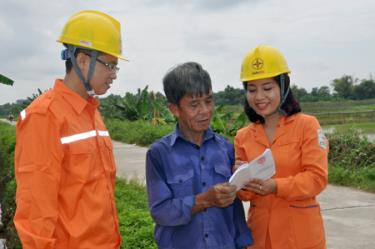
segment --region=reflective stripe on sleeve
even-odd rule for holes
[[[101,136],[109,136],[109,132],[108,131],[98,130],[98,135]]]
[[[64,144],[70,143],[81,140],[86,139],[91,137],[95,137],[97,135],[96,130],[91,130],[93,131],[83,132],[85,133],[80,133],[73,135],[61,138],[61,143]]]
[[[109,136],[109,132],[108,131],[100,130],[91,130],[91,131],[75,134],[70,136],[64,137],[61,138],[61,143],[64,144],[70,143],[85,139],[97,136]]]
[[[21,118],[23,121],[26,117],[26,110],[23,110],[20,112]]]

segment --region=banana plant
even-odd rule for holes
[[[248,123],[246,115],[244,112],[239,113],[241,114],[236,115],[232,112],[225,111],[224,106],[225,105],[220,105],[216,107],[215,108],[215,109],[211,124],[212,129],[216,132],[224,134],[231,136],[233,136],[236,134],[237,130],[243,127]]]
[[[237,130],[243,127],[248,124],[248,120],[246,114],[243,112],[241,112],[234,120],[233,124],[232,125],[229,130],[229,135],[233,136],[236,135]]]
[[[227,134],[229,133],[228,120],[230,120],[232,116],[232,113],[230,112],[225,112],[224,109],[224,105],[220,105],[216,107],[215,106],[214,114],[211,122],[211,126],[214,131],[220,133]]]
[[[165,97],[161,93],[148,92],[148,85],[143,89],[138,89],[136,94],[126,93],[124,97],[119,96],[108,99],[110,96],[102,100],[101,111],[105,118],[111,118],[124,119],[133,121],[138,120],[143,120],[150,121],[154,125],[169,123],[174,121],[173,117],[166,106],[166,101]]]

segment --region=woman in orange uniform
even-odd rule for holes
[[[242,163],[253,160],[267,148],[271,149],[275,163],[276,173],[271,179],[265,180],[253,179],[237,195],[244,201],[250,201],[250,208],[248,214],[248,224],[253,232],[254,244],[250,249],[325,249],[326,245],[324,227],[319,204],[315,198],[327,185],[327,170],[328,142],[316,118],[302,113],[300,106],[290,90],[289,68],[282,54],[275,48],[264,45],[259,45],[248,53],[244,59],[241,72],[241,80],[246,90],[245,112],[252,123],[246,127],[239,130],[235,138],[236,160],[235,170]]]

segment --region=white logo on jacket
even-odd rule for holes
[[[317,131],[318,141],[319,145],[321,148],[326,149],[327,147],[327,140],[322,129],[320,127]]]

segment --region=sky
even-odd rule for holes
[[[11,103],[37,93],[37,89],[45,90],[52,87],[56,78],[63,78],[65,73],[64,61],[60,59],[62,45],[56,42],[65,23],[71,15],[81,10],[92,9],[103,11],[115,17],[121,24],[124,56],[128,58],[130,62],[120,61],[120,70],[116,80],[107,94],[123,95],[127,92],[134,92],[148,85],[150,90],[162,92],[162,78],[170,68],[184,62],[195,61],[201,64],[210,74],[214,92],[224,90],[227,84],[240,89],[240,69],[242,61],[247,52],[259,44],[267,44],[278,48],[284,55],[291,70],[291,83],[310,91],[312,87],[329,86],[333,79],[347,74],[359,79],[370,78],[375,72],[375,0],[309,0],[192,0],[188,1],[174,0],[6,0],[0,0],[0,73],[16,81],[13,86],[0,85],[0,104]]]

